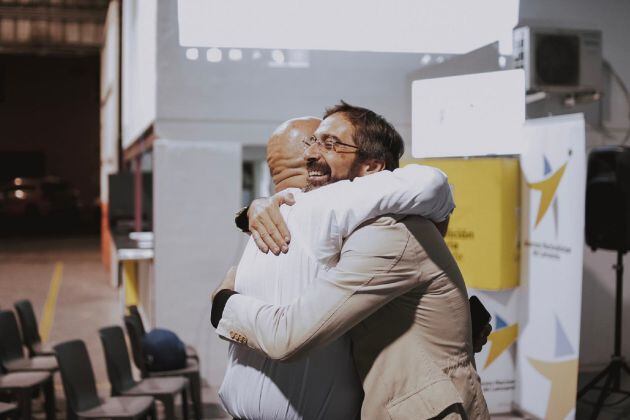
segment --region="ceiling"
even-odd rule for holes
[[[82,55],[97,54],[102,44],[103,25],[107,11],[109,0],[0,0],[0,53],[16,53],[58,55]]]

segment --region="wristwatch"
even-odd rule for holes
[[[245,233],[249,233],[250,232],[249,227],[249,222],[247,214],[250,206],[246,206],[237,211],[235,215],[235,223],[238,229]]]

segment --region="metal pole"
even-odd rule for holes
[[[617,251],[616,278],[616,294],[615,317],[615,344],[611,374],[613,380],[612,383],[612,390],[616,391],[620,390],[621,369],[622,361],[621,351],[622,329],[623,285],[623,251]]]
[[[616,296],[615,319],[615,334],[614,357],[621,357],[622,321],[623,289],[623,253],[619,251],[617,252],[616,277]]]

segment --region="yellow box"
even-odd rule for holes
[[[456,208],[451,218],[446,239],[447,244],[458,263],[468,287],[496,291],[517,287],[519,283],[519,234],[520,172],[518,158],[457,158],[455,159],[429,159],[404,161],[403,164],[416,163],[437,167],[446,173],[453,190]]]

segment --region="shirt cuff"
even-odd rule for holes
[[[229,298],[234,295],[239,293],[232,290],[227,289],[223,289],[218,292],[213,300],[212,304],[211,319],[211,323],[215,329],[217,328],[222,317],[226,305]]]
[[[248,233],[250,232],[249,228],[249,224],[248,215],[249,206],[248,206],[241,208],[236,214],[235,219],[235,223],[238,229],[239,229],[244,233]]]

